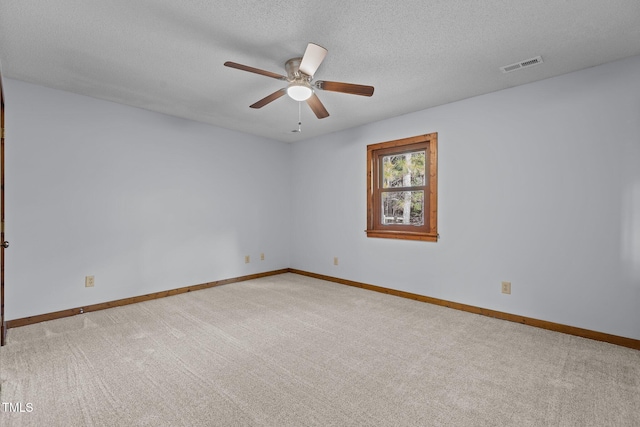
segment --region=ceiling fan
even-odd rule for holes
[[[327,49],[313,43],[309,43],[302,57],[289,59],[285,64],[287,76],[228,61],[224,63],[225,66],[262,75],[276,79],[288,82],[288,86],[279,90],[252,104],[251,108],[261,108],[286,94],[296,101],[305,101],[320,120],[330,115],[315,93],[315,89],[365,96],[372,96],[375,87],[348,83],[318,80],[314,82],[312,78],[327,54]]]

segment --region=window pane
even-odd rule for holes
[[[382,159],[382,188],[408,187],[415,186],[424,186],[426,169],[425,164],[425,151],[412,152],[385,156]]]
[[[399,224],[421,226],[424,222],[424,191],[403,191],[399,192],[384,192],[381,194],[382,198],[382,225]]]

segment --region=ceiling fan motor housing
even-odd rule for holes
[[[292,58],[285,63],[285,67],[288,76],[287,79],[290,83],[287,89],[287,94],[293,99],[297,101],[306,101],[313,93],[313,89],[310,84],[311,77],[300,71],[299,68],[302,58]]]
[[[302,60],[302,57],[294,58],[288,60],[285,64],[285,69],[287,73],[289,81],[294,81],[303,80],[310,81],[311,77],[299,71],[299,67]]]

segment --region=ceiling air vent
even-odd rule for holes
[[[542,56],[538,56],[533,58],[528,59],[512,64],[500,67],[500,69],[503,73],[507,73],[521,69],[529,67],[543,63]]]

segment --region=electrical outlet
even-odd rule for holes
[[[85,279],[85,287],[94,287],[95,283],[95,279],[94,276],[86,276]]]
[[[335,266],[339,265],[339,261],[338,257],[334,257],[333,263]]]
[[[247,255],[245,257],[245,263],[250,263],[250,257],[251,256]]]
[[[262,253],[260,255],[260,260],[263,261],[265,260],[265,255],[266,254]]]
[[[502,293],[507,294],[511,294],[511,282],[503,281],[502,284]]]

